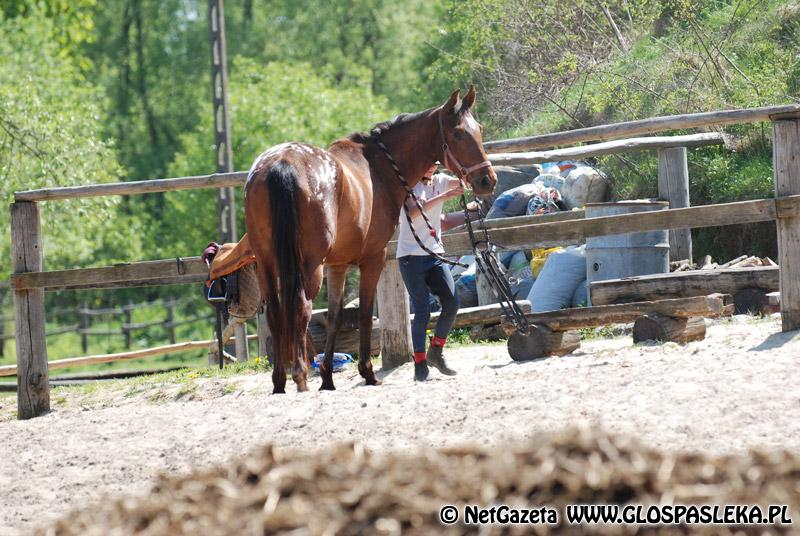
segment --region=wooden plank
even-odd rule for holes
[[[800,329],[800,217],[781,202],[781,216],[777,221],[777,228],[780,274],[780,283],[782,328],[784,332]],[[775,121],[773,125],[773,162],[776,197],[795,196],[800,193],[800,118],[788,118]]]
[[[42,289],[14,291],[17,369],[21,372],[17,377],[18,393],[18,419],[29,419],[45,414],[50,410],[44,293]],[[26,272],[37,272],[43,270],[43,258],[39,210],[35,203],[25,202],[11,204],[12,269],[15,274]]]
[[[533,224],[491,230],[489,235],[493,241],[509,249],[520,249],[550,247],[567,242],[576,243],[591,237],[666,229],[694,228],[749,223],[774,220],[776,215],[776,200],[764,199],[721,204],[592,218],[561,222]],[[441,236],[447,255],[463,255],[472,251],[467,232]],[[786,206],[800,204],[800,196],[790,196],[783,201]],[[388,243],[390,255],[396,248],[396,241]]]
[[[187,177],[113,183],[67,187],[57,187],[23,191],[15,193],[15,201],[36,201],[84,198],[115,195],[128,195],[185,190],[194,189],[231,187],[244,185],[248,172],[233,172],[231,173],[218,173],[207,175]]]
[[[678,318],[705,317],[717,317],[725,314],[725,295],[713,294],[714,295],[647,302],[641,302],[619,305],[613,305],[566,309],[541,313],[526,313],[529,323],[543,325],[554,331],[566,331],[590,327],[596,327],[618,323],[628,323],[633,322],[641,316],[656,313],[666,316]],[[511,325],[506,320],[503,324],[506,329]]]
[[[733,110],[727,110],[667,116],[583,128],[556,133],[488,142],[483,145],[488,153],[527,151],[594,141],[604,141],[658,133],[673,130],[699,128],[706,128],[731,124],[769,121],[772,114],[791,113],[800,111],[800,105],[780,105],[767,107]]]
[[[489,154],[488,157],[493,165],[506,165],[511,166],[550,162],[556,162],[564,160],[576,160],[605,155],[623,153],[639,150],[647,150],[677,147],[697,147],[724,144],[724,136],[719,133],[702,133],[697,134],[678,136],[644,137],[605,142],[576,147],[534,152]]]
[[[585,210],[581,209],[579,210],[565,211],[541,215],[529,215],[517,216],[506,218],[497,218],[484,220],[484,227],[489,230],[494,229],[511,227],[529,224],[560,221],[570,221],[585,218]],[[466,230],[466,225],[462,224],[443,233],[443,235],[452,234]],[[478,222],[473,222],[473,228],[478,230]]]
[[[501,322],[503,318],[503,312],[501,304],[495,303],[489,305],[466,308],[459,309],[454,323],[453,328],[471,327],[477,325],[488,325],[497,324]],[[529,313],[531,309],[531,304],[526,300],[520,300],[516,302],[519,306],[523,313]],[[431,314],[428,324],[428,329],[434,329],[440,313],[439,311]],[[413,314],[410,319],[413,320]]]
[[[660,199],[669,202],[669,208],[685,208],[690,206],[689,193],[689,182],[687,152],[686,147],[672,147],[658,150],[658,157],[659,164],[658,173],[658,190]],[[675,260],[692,260],[692,242],[690,229],[674,229],[669,231],[670,259]]]
[[[12,288],[19,289],[43,288],[47,290],[57,290],[87,288],[108,288],[138,286],[136,285],[188,283],[204,281],[207,276],[207,266],[197,257],[184,257],[180,263],[174,259],[135,262],[96,268],[82,268],[47,272],[16,274],[11,275]]]
[[[769,292],[779,289],[779,268],[769,267],[736,268],[715,270],[699,270],[650,275],[592,282],[589,286],[592,305],[608,305],[623,301],[652,301],[682,297],[703,296],[715,293],[730,294],[732,295],[745,288],[759,288]]]
[[[399,263],[392,255],[387,262],[380,277],[377,291],[378,307],[381,330],[380,338],[382,369],[388,369],[394,368],[410,360],[413,350],[409,317],[409,300],[399,268]]]

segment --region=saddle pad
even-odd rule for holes
[[[249,264],[253,263],[257,260],[250,247],[246,233],[238,243],[227,243],[222,245],[211,263],[208,278],[206,282],[207,286],[214,280],[232,273]]]

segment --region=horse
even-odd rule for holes
[[[332,374],[335,339],[341,325],[345,276],[350,264],[360,268],[359,305],[360,340],[358,370],[367,385],[379,385],[370,360],[370,340],[374,302],[378,281],[386,260],[387,243],[394,234],[407,196],[406,185],[412,188],[438,160],[470,186],[476,195],[493,193],[497,178],[482,147],[482,127],[471,113],[476,94],[473,86],[462,99],[458,89],[442,105],[412,114],[401,114],[392,120],[376,125],[370,134],[356,133],[332,143],[327,151],[304,143],[288,142],[269,148],[254,161],[246,181],[244,197],[246,227],[256,261],[258,282],[265,304],[275,355],[272,379],[275,393],[285,393],[286,377],[285,367],[292,366],[292,377],[299,391],[307,391],[307,330],[312,312],[312,301],[321,289],[324,267],[328,271],[328,322],[323,361],[320,365],[321,390],[335,390]]]

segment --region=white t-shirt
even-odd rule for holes
[[[400,230],[398,238],[398,245],[396,254],[397,258],[409,255],[415,255],[419,256],[428,255],[418,244],[414,238],[409,227],[404,208],[401,208],[400,219]],[[442,173],[433,174],[430,184],[418,183],[413,190],[421,203],[447,191],[449,186],[450,176]],[[440,254],[444,254],[444,249],[431,234],[421,214],[411,220],[417,235],[429,250]],[[441,236],[441,214],[444,202],[426,206],[425,211],[432,226],[436,232],[437,236]],[[409,207],[414,206],[414,201],[408,198]]]

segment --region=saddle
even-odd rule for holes
[[[261,297],[256,274],[256,258],[251,249],[246,233],[238,243],[228,243],[221,245],[213,242],[208,245],[203,253],[202,258],[209,266],[209,274],[206,281],[207,291],[207,298],[209,302],[225,302],[228,313],[234,317],[249,318],[255,315],[261,305]]]

